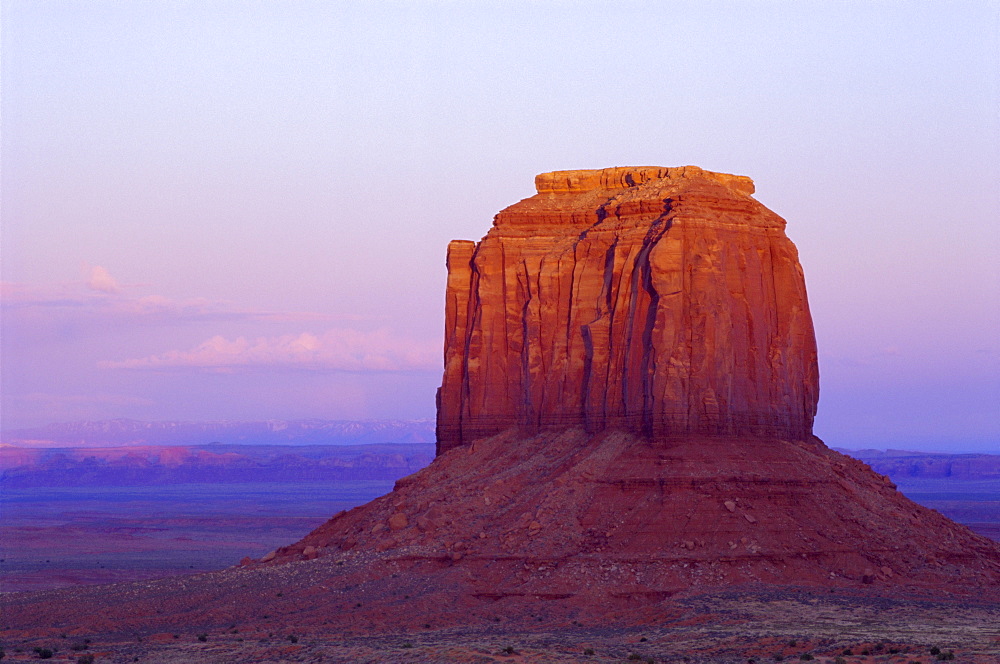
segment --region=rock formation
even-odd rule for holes
[[[476,596],[569,597],[620,594],[658,598],[687,588],[763,582],[794,585],[964,587],[1000,584],[1000,546],[905,498],[885,476],[824,446],[811,432],[818,394],[816,351],[802,272],[782,220],[753,199],[750,179],[687,168],[626,168],[548,173],[536,177],[537,194],[501,212],[481,243],[454,242],[449,246],[444,379],[438,395],[438,456],[429,467],[399,482],[391,494],[334,518],[299,543],[274,552],[271,561],[379,553],[402,575],[418,568]],[[463,571],[432,571],[442,563]]]
[[[947,588],[988,586],[1000,583],[1000,545],[904,497],[887,477],[872,472],[865,464],[835,452],[817,441],[793,442],[759,438],[729,439],[716,436],[658,440],[619,430],[589,434],[581,430],[546,431],[527,437],[513,429],[446,452],[424,470],[397,482],[395,491],[360,508],[339,514],[299,543],[275,553],[278,560],[371,554],[375,550],[394,560],[397,575],[412,570],[465,587],[468,594],[486,597],[563,597],[586,603],[596,596],[662,598],[686,589],[761,583],[803,586]],[[461,566],[460,571],[435,569],[440,566]]]
[[[482,242],[454,241],[448,247],[444,379],[438,398],[438,452],[517,426],[527,433],[548,428],[581,427],[588,431],[626,430],[658,438],[706,435],[804,440],[810,436],[819,393],[815,342],[797,250],[784,234],[785,221],[750,197],[755,188],[750,178],[709,172],[690,166],[679,168],[644,167],[546,173],[535,178],[537,194],[500,212]]]

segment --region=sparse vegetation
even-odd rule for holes
[[[516,654],[516,651],[514,647],[510,645],[507,646],[501,650],[501,653],[505,654],[510,655]]]
[[[401,646],[401,648],[413,648],[413,644],[409,642],[404,642]]]
[[[41,647],[36,647],[33,649],[39,659],[49,659],[53,657],[54,653],[52,649]]]
[[[84,654],[79,656],[76,660],[77,664],[94,664],[94,655],[87,653],[89,654]]]
[[[287,638],[292,644],[297,643],[299,639],[298,638],[297,636],[293,634],[288,634]]]
[[[937,656],[937,660],[942,661],[948,661],[956,659],[953,651],[949,650],[944,652],[940,652]]]
[[[208,634],[206,633],[198,633],[196,639],[200,642],[206,642],[208,638]]]
[[[589,647],[584,649],[583,654],[586,655],[594,655],[595,653],[594,649]]]
[[[637,653],[633,652],[628,657],[628,659],[632,661],[636,661],[641,660],[641,656]]]
[[[936,656],[940,654],[941,652],[940,648],[936,646],[932,646],[929,651],[929,654]]]
[[[799,659],[802,661],[812,661],[814,658],[814,656],[808,653],[803,653],[805,654],[800,655]]]

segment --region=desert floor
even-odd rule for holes
[[[639,627],[576,623],[548,624],[540,615],[537,625],[530,625],[530,615],[510,623],[498,617],[496,623],[436,629],[380,630],[376,633],[329,631],[320,626],[253,627],[246,625],[223,629],[193,626],[175,632],[75,633],[39,638],[27,633],[18,638],[5,639],[6,662],[38,661],[37,647],[54,651],[52,661],[78,661],[81,655],[92,654],[95,662],[141,662],[161,664],[243,662],[469,662],[679,662],[732,663],[792,661],[905,664],[950,661],[986,664],[1000,662],[1000,604],[966,599],[889,598],[820,590],[759,589],[751,593],[725,592],[674,598],[651,609],[644,620],[642,606],[621,622],[646,622]]]

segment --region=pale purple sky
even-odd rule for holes
[[[452,238],[480,239],[498,210],[533,193],[533,175],[543,171],[623,165],[694,165],[754,177],[758,199],[786,218],[804,264],[820,347],[821,397],[817,431],[830,445],[1000,451],[1000,3],[994,2],[323,2],[2,1],[2,427],[11,428],[82,419],[430,418],[440,377],[445,247]]]

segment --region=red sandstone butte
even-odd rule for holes
[[[395,574],[417,573],[469,597],[563,597],[584,604],[610,592],[656,597],[691,588],[753,583],[941,589],[1000,587],[1000,546],[905,498],[887,478],[828,448],[811,433],[818,395],[816,349],[801,267],[781,219],[752,198],[753,184],[748,178],[688,168],[645,167],[547,173],[536,177],[537,194],[499,213],[482,242],[454,242],[449,246],[444,378],[438,397],[438,455],[430,466],[398,482],[392,493],[334,518],[298,543],[275,551],[272,562],[374,551],[399,566]]]
[[[535,177],[536,194],[500,212],[482,242],[454,241],[448,247],[444,378],[438,397],[438,452],[517,426],[526,432],[577,426],[594,433],[613,427],[659,438],[696,435],[804,440],[810,436],[818,398],[816,348],[802,271],[795,247],[784,233],[785,221],[751,197],[755,187],[749,178],[686,168],[643,167],[545,173]]]

